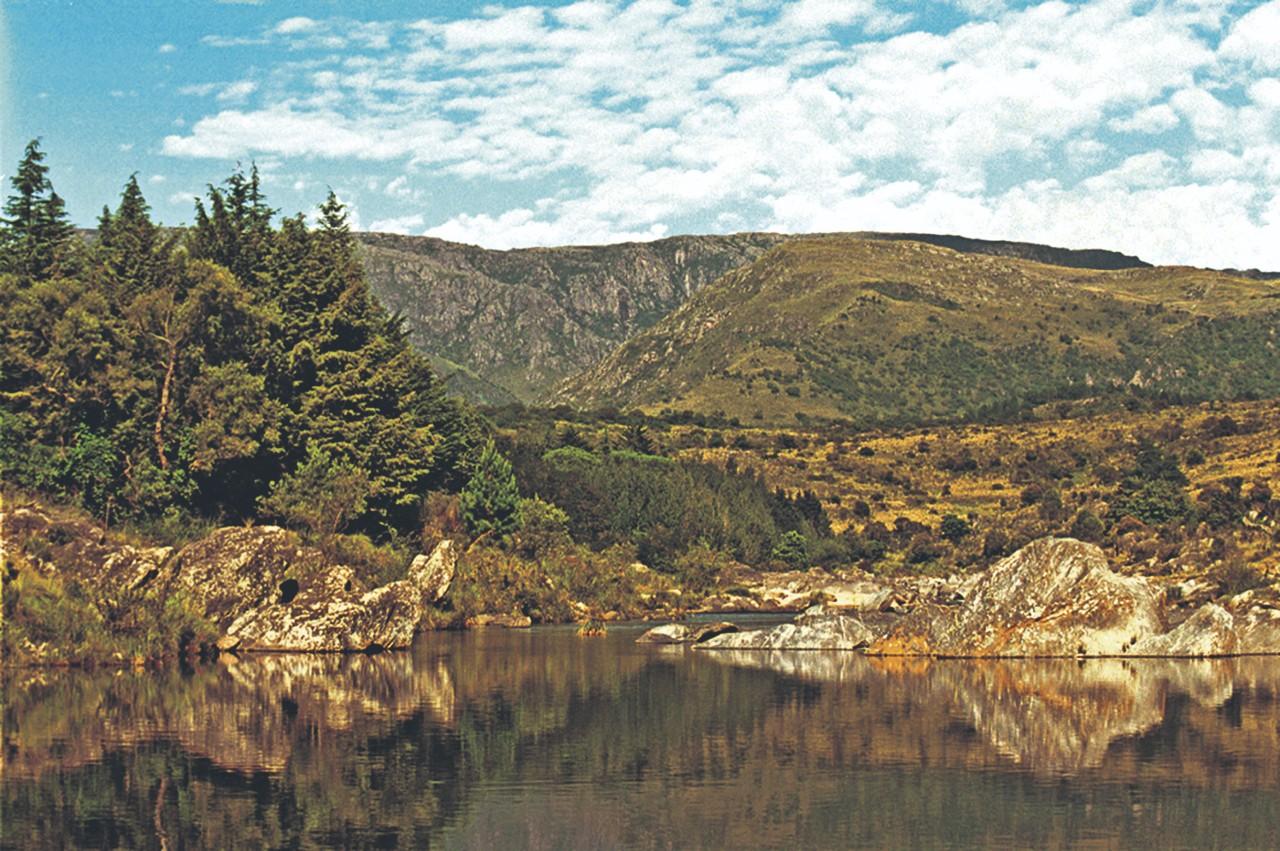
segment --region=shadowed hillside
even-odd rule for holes
[[[480,402],[534,401],[566,377],[595,364],[630,336],[654,324],[704,285],[753,260],[787,237],[771,234],[675,237],[654,242],[588,247],[536,248],[499,252],[425,237],[367,234],[361,236],[365,269],[372,289],[385,306],[406,316],[413,343],[433,358],[452,389]]]

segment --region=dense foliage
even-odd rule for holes
[[[0,339],[0,464],[6,481],[79,503],[104,520],[195,514],[239,519],[263,512],[326,533],[349,525],[379,534],[413,531],[422,495],[432,489],[461,487],[468,477],[468,459],[482,432],[477,416],[447,395],[426,360],[409,346],[400,318],[386,314],[368,291],[342,205],[331,192],[312,227],[299,215],[279,221],[262,195],[258,173],[236,173],[198,204],[193,228],[167,231],[153,222],[136,178],[129,178],[116,209],[103,209],[95,241],[79,239],[69,225],[36,141],[31,143],[18,170],[0,229],[0,312],[6,317]]]
[[[805,552],[819,550],[818,542],[831,539],[830,525],[820,502],[809,492],[792,495],[768,487],[760,476],[710,464],[680,460],[625,448],[592,447],[567,428],[557,436],[555,447],[526,434],[510,448],[518,481],[525,494],[548,500],[566,511],[573,538],[599,549],[618,544],[635,544],[641,562],[665,570],[675,570],[681,557],[693,549],[727,554],[747,564],[763,565],[775,560],[797,565],[807,559],[779,558],[776,547],[789,534],[805,542]],[[653,446],[646,429],[631,426],[618,437],[601,438],[616,444],[637,445],[641,437],[652,450]]]

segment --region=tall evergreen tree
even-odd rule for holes
[[[44,163],[45,156],[37,139],[29,142],[16,172],[10,181],[14,191],[5,204],[4,215],[0,220],[0,271],[8,271],[28,280],[40,280],[50,277],[69,252],[74,230],[67,217],[63,200],[54,190],[48,176],[49,169]]]

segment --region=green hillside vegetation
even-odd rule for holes
[[[1230,593],[1280,578],[1280,410],[1272,400],[1087,413],[1090,406],[1069,406],[1076,416],[1062,420],[1045,411],[1037,422],[932,427],[897,430],[859,430],[836,425],[805,429],[747,428],[650,422],[645,430],[653,450],[689,468],[714,467],[760,481],[764,488],[820,515],[835,535],[808,539],[794,565],[842,568],[856,565],[879,575],[944,575],[981,569],[1035,539],[1050,535],[1067,535],[1098,543],[1118,570],[1206,582],[1215,593]],[[591,422],[585,418],[557,426],[583,446],[619,445],[635,424]]]
[[[1109,271],[1063,267],[1007,257],[966,254],[929,244],[833,236],[791,240],[702,290],[656,326],[630,339],[600,364],[563,384],[554,398],[581,408],[634,408],[648,413],[697,412],[740,420],[743,424],[790,425],[811,420],[838,420],[864,427],[1017,418],[1044,402],[1116,395],[1146,396],[1167,402],[1266,397],[1280,394],[1280,359],[1276,350],[1280,310],[1280,284],[1225,273],[1184,267],[1133,268]]]

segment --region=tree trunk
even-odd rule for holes
[[[171,389],[173,379],[176,368],[177,352],[177,344],[169,341],[169,348],[165,374],[162,384],[161,393],[153,435],[159,465],[164,470],[168,470],[169,465],[165,452],[164,436],[163,429],[170,405]]]

